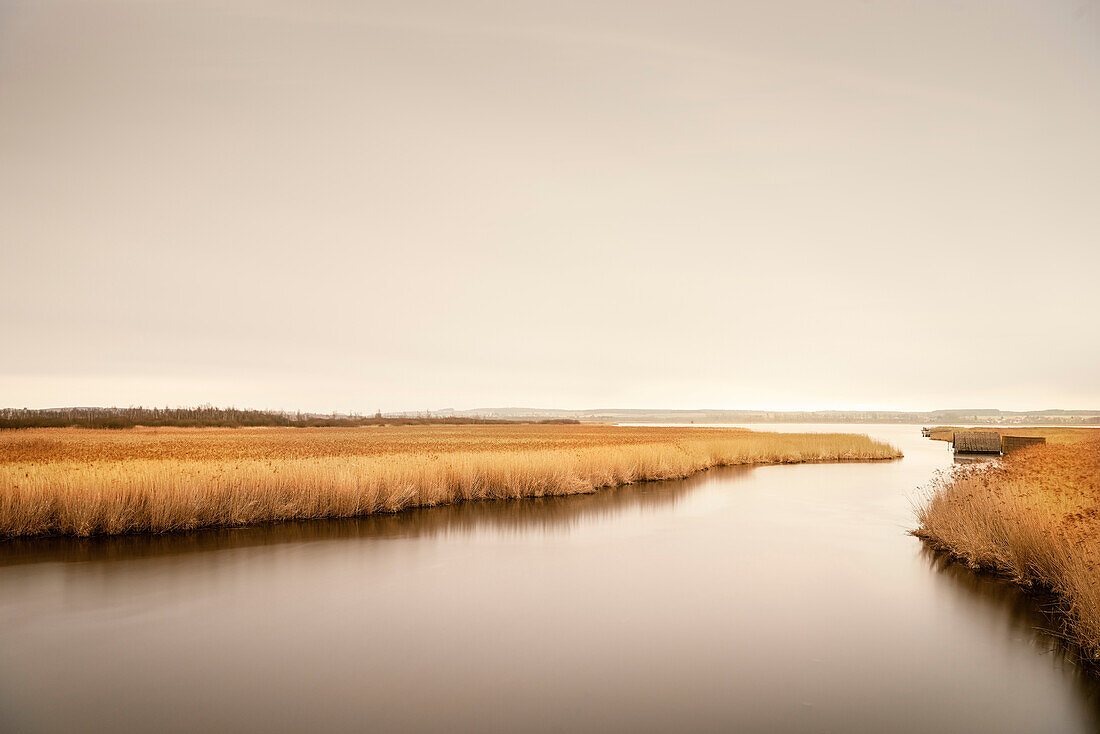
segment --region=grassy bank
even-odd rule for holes
[[[682,477],[718,465],[891,459],[901,455],[894,447],[854,434],[779,434],[720,428],[631,428],[597,425],[513,425],[509,426],[436,426],[305,429],[140,429],[113,432],[73,429],[44,429],[0,433],[0,537],[45,534],[83,535],[170,531],[295,519],[349,517],[468,500],[575,494],[636,481]]]
[[[1095,440],[1100,437],[1100,427],[1023,427],[980,425],[967,427],[951,426],[939,426],[931,428],[929,438],[949,442],[953,441],[955,430],[996,432],[1003,436],[1045,437],[1047,444],[1067,444]]]
[[[1061,600],[1067,636],[1079,643],[1089,658],[1100,659],[1100,441],[1095,439],[1035,446],[1011,454],[999,463],[962,469],[938,482],[918,512],[919,528],[914,532],[935,547],[948,552],[974,567],[1006,574],[1025,586],[1037,585],[1053,591]]]

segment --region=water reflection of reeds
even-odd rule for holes
[[[955,454],[953,458],[954,465],[976,465],[998,461],[1000,457],[995,457],[987,455],[973,454]]]
[[[60,537],[17,538],[0,541],[0,566],[48,562],[65,563],[121,561],[271,545],[354,539],[378,539],[465,535],[486,531],[506,535],[566,532],[583,522],[602,521],[627,511],[654,512],[672,507],[705,482],[716,480],[729,481],[751,472],[753,467],[737,466],[709,470],[682,480],[644,482],[601,490],[592,494],[490,501],[474,501],[428,508],[414,508],[391,514],[375,514],[358,518],[284,522],[235,528],[218,528],[167,534],[139,534],[82,538]]]
[[[1053,595],[1037,592],[1027,592],[1002,578],[986,572],[975,571],[922,543],[921,555],[930,568],[967,602],[996,607],[1004,616],[1013,631],[1024,633],[1035,647],[1053,656],[1060,666],[1069,673],[1078,688],[1086,707],[1096,724],[1096,730],[1100,732],[1100,668],[1081,658],[1080,649],[1071,642],[1059,631],[1062,625],[1061,618],[1056,612],[1059,602]]]

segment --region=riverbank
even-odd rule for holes
[[[963,468],[935,483],[927,500],[917,510],[919,527],[913,532],[934,547],[958,558],[971,566],[1004,574],[1026,587],[1038,586],[1051,590],[1062,602],[1060,610],[1067,637],[1079,644],[1089,659],[1100,660],[1100,440],[1094,439],[1034,446],[1008,455],[1000,463]]]
[[[463,501],[577,494],[638,481],[680,478],[715,466],[894,459],[902,455],[896,448],[857,434],[772,434],[725,428],[632,428],[601,425],[512,425],[508,426],[434,426],[357,428],[141,429],[114,432],[76,429],[45,429],[0,433],[0,536],[118,534],[132,532],[162,532],[300,519],[353,517]]]
[[[1014,436],[1043,438],[1047,444],[1068,444],[1094,440],[1100,437],[1100,427],[1090,426],[1026,426],[1022,427],[986,425],[973,425],[968,427],[954,426],[937,426],[930,428],[928,438],[952,443],[955,431],[960,430],[980,432],[995,432],[1002,436]]]

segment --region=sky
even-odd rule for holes
[[[0,0],[0,407],[198,405],[361,412],[504,406],[795,409],[1100,408],[1100,1],[546,2],[393,1]]]

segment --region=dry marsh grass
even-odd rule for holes
[[[83,429],[41,429],[0,433],[0,536],[58,534],[82,536],[134,532],[161,532],[296,519],[352,517],[462,501],[575,494],[645,480],[679,478],[715,466],[750,464],[893,459],[901,455],[894,447],[854,434],[780,434],[721,428],[659,428],[594,425],[523,425],[519,426],[433,426],[356,428],[146,429],[112,432]]]
[[[957,426],[939,426],[931,428],[929,437],[933,440],[952,441],[956,430],[997,432],[1002,436],[1015,436],[1044,437],[1048,444],[1068,444],[1094,440],[1100,438],[1100,428],[1094,427],[1017,427],[998,425],[983,425],[964,428]]]
[[[1017,451],[996,464],[961,469],[952,476],[941,478],[917,513],[920,526],[914,533],[972,566],[1006,574],[1025,586],[1037,585],[1052,591],[1062,600],[1067,636],[1077,642],[1091,659],[1100,659],[1100,440],[1035,446]]]

